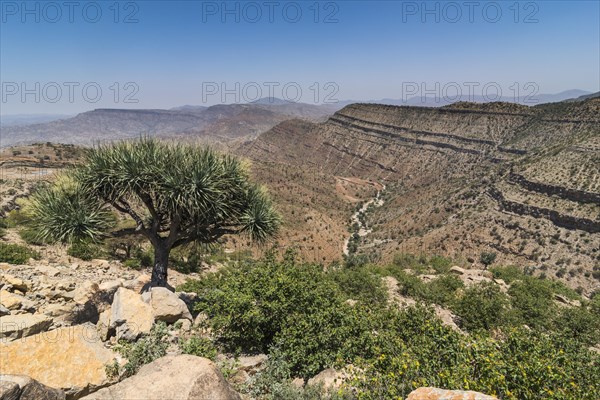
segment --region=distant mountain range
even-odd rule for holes
[[[348,100],[330,104],[316,105],[292,102],[277,98],[266,97],[247,104],[223,104],[211,106],[184,105],[167,110],[159,109],[98,109],[82,113],[75,116],[38,114],[3,116],[0,121],[0,147],[39,142],[51,142],[90,145],[96,142],[133,138],[142,135],[176,138],[187,140],[221,143],[242,139],[247,140],[253,138],[286,120],[298,118],[314,122],[323,122],[326,118],[347,105],[358,102]],[[359,102],[394,105],[438,107],[450,104],[442,99],[413,97],[404,101],[400,99],[385,99]],[[565,101],[578,101],[599,95],[580,90],[570,90],[555,94],[541,94],[536,97],[539,103],[547,103]],[[486,98],[475,98],[475,102],[486,103]],[[512,98],[502,98],[503,101],[511,103]]]
[[[533,95],[529,97],[524,93],[517,98],[510,96],[503,96],[498,99],[492,99],[482,96],[471,96],[471,98],[465,93],[461,99],[451,99],[449,94],[446,98],[442,97],[428,96],[416,96],[405,99],[384,98],[379,100],[361,101],[357,101],[347,100],[339,103],[345,105],[356,103],[372,103],[376,104],[417,106],[438,107],[445,106],[460,101],[465,101],[477,103],[502,102],[514,103],[531,106],[541,104],[558,102],[580,98],[585,99],[584,96],[591,96],[598,95],[587,91],[577,89],[573,89],[554,94],[541,94]]]
[[[563,101],[568,102],[573,102],[582,101],[593,98],[597,98],[600,97],[600,91],[598,92],[580,96],[576,98],[571,98]]]
[[[0,126],[6,127],[11,126],[21,126],[25,125],[38,124],[73,117],[73,115],[59,114],[15,114],[13,115],[0,116]]]
[[[338,109],[338,105],[315,105],[279,101],[275,104],[260,103],[217,105],[209,107],[188,105],[167,110],[155,109],[98,109],[82,113],[70,118],[53,120],[49,122],[26,125],[1,125],[0,130],[0,147],[39,142],[69,143],[83,145],[90,145],[96,142],[133,138],[142,135],[165,137],[175,137],[187,140],[219,142],[225,142],[242,138],[252,138],[285,120],[299,118],[317,122],[323,121]]]

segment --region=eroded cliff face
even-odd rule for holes
[[[481,251],[499,251],[499,262],[516,262],[538,268],[540,273],[564,275],[564,269],[576,271],[568,276],[572,285],[592,289],[596,284],[589,274],[600,261],[600,236],[598,229],[600,216],[600,98],[584,102],[530,107],[504,103],[475,104],[459,103],[441,108],[401,107],[371,104],[352,104],[339,111],[325,123],[313,124],[297,120],[284,122],[236,151],[259,163],[270,162],[273,176],[278,176],[277,164],[312,172],[315,179],[324,176],[358,179],[385,184],[384,205],[367,213],[367,222],[373,232],[362,239],[358,251],[389,259],[397,252],[427,252],[466,257],[476,262]],[[340,253],[327,255],[328,259],[340,258],[342,245],[340,241]]]

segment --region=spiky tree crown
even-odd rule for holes
[[[266,192],[256,185],[251,183],[246,169],[238,159],[217,153],[211,149],[191,145],[166,143],[152,139],[144,138],[139,140],[99,146],[89,150],[83,163],[69,171],[68,175],[73,182],[70,188],[54,186],[39,192],[32,201],[32,211],[39,220],[40,234],[52,240],[72,241],[82,236],[97,237],[108,228],[107,206],[111,206],[120,212],[129,215],[137,225],[130,234],[136,232],[147,236],[152,242],[165,240],[170,248],[193,242],[212,243],[224,235],[242,233],[248,234],[253,240],[264,241],[275,234],[280,223],[280,218]],[[72,207],[77,202],[82,207]]]

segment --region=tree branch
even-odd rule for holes
[[[152,231],[159,232],[160,224],[162,220],[159,215],[155,208],[152,200],[147,193],[138,193],[138,195],[144,204],[148,209],[152,217],[153,221]]]
[[[116,231],[110,233],[110,236],[115,237],[123,237],[131,235],[139,234],[140,232],[135,228],[126,228]]]

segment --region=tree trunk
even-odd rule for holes
[[[167,287],[167,272],[170,249],[165,246],[160,246],[155,246],[154,257],[154,264],[152,272],[151,281],[151,287]]]

